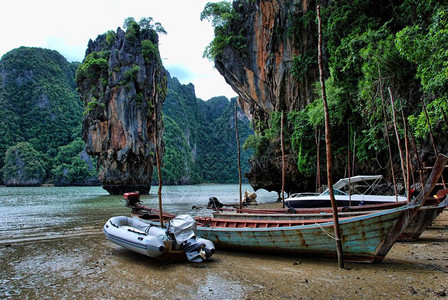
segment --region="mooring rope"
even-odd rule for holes
[[[339,240],[341,240],[336,238],[323,228],[320,224],[321,223],[314,223],[317,224],[320,228],[320,229],[332,239],[336,241]]]

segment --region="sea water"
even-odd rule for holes
[[[89,235],[102,234],[102,226],[110,217],[120,215],[130,216],[130,209],[126,207],[122,196],[110,195],[101,187],[0,187],[0,244],[7,244],[16,242],[62,238],[75,235]],[[195,216],[211,216],[211,211],[205,208],[209,198],[213,196],[218,198],[220,202],[228,204],[239,202],[239,186],[234,184],[204,184],[202,185],[165,186],[162,189],[162,197],[163,211],[175,214],[189,214]],[[158,209],[158,186],[153,186],[149,195],[142,195],[141,200],[144,205]],[[257,201],[261,203],[266,202],[274,202],[277,198],[277,193],[257,190]],[[249,184],[244,184],[242,188],[242,194],[246,190],[253,191]]]

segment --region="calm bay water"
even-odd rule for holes
[[[103,225],[111,216],[129,215],[130,210],[124,206],[123,196],[111,196],[100,187],[62,187],[10,188],[0,187],[0,299],[267,299],[347,299],[373,299],[393,298],[438,299],[446,293],[447,274],[446,269],[446,258],[448,246],[448,230],[427,230],[423,239],[415,243],[397,243],[382,264],[363,265],[353,264],[346,269],[337,269],[336,261],[311,258],[259,254],[218,250],[209,262],[196,266],[185,263],[167,264],[125,249],[108,241],[102,232]],[[163,191],[164,211],[197,215],[212,215],[208,209],[196,211],[191,206],[206,206],[209,197],[214,196],[224,203],[236,203],[238,198],[238,185],[196,185],[192,186],[164,186]],[[151,195],[142,196],[142,201],[145,205],[157,207],[157,187],[153,187]],[[277,194],[257,190],[258,202],[272,202],[277,198]],[[247,184],[243,189],[253,190]]]
[[[100,234],[103,225],[111,216],[120,215],[129,215],[130,209],[126,207],[122,196],[112,196],[100,187],[0,187],[0,244],[7,244],[17,242],[61,238],[67,236]],[[211,211],[205,208],[198,210],[191,207],[206,207],[209,197],[215,196],[223,203],[235,203],[239,201],[239,185],[211,185],[164,186],[162,191],[163,207],[164,211],[176,214],[205,215],[211,215]],[[157,186],[152,186],[150,195],[142,195],[141,199],[144,205],[156,208],[158,207]],[[257,193],[257,202],[274,202],[278,194],[260,189]],[[243,185],[242,191],[248,190],[253,191],[250,185]]]

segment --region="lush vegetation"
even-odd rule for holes
[[[58,147],[58,154],[54,157],[53,162],[52,172],[54,184],[59,186],[70,185],[83,185],[98,184],[96,168],[96,163],[88,158],[87,154],[83,151],[85,144],[81,138],[77,138],[72,142],[70,144]]]
[[[395,101],[395,110],[400,136],[404,136],[404,120],[409,124],[410,133],[415,139],[417,148],[428,148],[419,153],[432,152],[428,122],[423,109],[426,108],[430,124],[436,140],[438,151],[447,151],[446,143],[448,99],[448,6],[445,1],[420,1],[400,0],[394,1],[338,0],[329,2],[322,12],[324,39],[324,55],[327,72],[326,86],[333,134],[333,151],[340,163],[346,160],[348,147],[356,149],[357,164],[369,170],[384,168],[388,162],[388,146],[385,127],[387,119],[393,152],[398,153],[392,122],[391,93]],[[285,119],[285,137],[288,148],[297,158],[297,168],[307,176],[315,174],[316,143],[315,134],[323,130],[323,111],[320,96],[320,85],[316,83],[316,101],[301,111],[289,111]],[[316,26],[310,26],[316,19],[316,13],[312,7],[317,4],[312,1],[308,13],[296,8],[282,24],[291,24],[287,28],[280,25],[275,29],[280,39],[290,39],[300,48],[300,37],[306,30],[316,41],[315,48],[293,58],[291,72],[298,81],[306,75],[309,68],[317,69],[317,37]],[[242,10],[238,8],[248,1],[240,0],[230,5],[225,2],[209,4],[204,8],[203,17],[211,20],[215,30],[215,37],[206,50],[207,57],[214,58],[227,47],[242,51],[231,43],[221,42],[230,36],[239,36],[237,26]],[[270,117],[269,124],[258,126],[255,119],[256,136],[247,139],[245,147],[254,149],[255,157],[261,158],[269,147],[278,147],[280,121],[279,112],[274,112]],[[398,160],[395,155],[395,166]]]
[[[430,113],[430,122],[439,140],[446,140],[445,129],[447,125],[440,110],[447,107],[447,49],[448,32],[447,22],[448,5],[438,1],[415,2],[406,0],[396,1],[394,10],[389,6],[363,0],[356,1],[337,1],[325,11],[326,35],[329,57],[328,65],[331,73],[329,89],[335,93],[337,108],[331,111],[336,126],[345,127],[350,123],[353,132],[358,132],[356,144],[358,158],[362,161],[371,161],[386,156],[388,146],[385,139],[385,117],[391,123],[392,116],[389,89],[395,101],[395,106],[400,132],[403,136],[403,118],[410,121],[410,133],[416,137],[421,137],[417,141],[421,147],[429,144],[427,123],[423,113],[422,105],[431,104],[426,107]]]
[[[237,32],[230,29],[232,22],[236,22],[244,16],[234,10],[231,2],[223,1],[221,2],[213,3],[211,2],[207,3],[199,18],[202,20],[209,20],[214,28],[215,37],[205,49],[203,56],[211,60],[213,60],[217,55],[221,54],[226,46],[230,46],[240,51],[244,51],[246,44],[246,28],[241,26]]]
[[[16,184],[39,185],[43,183],[53,183],[57,185],[81,185],[98,184],[96,163],[87,156],[84,150],[85,143],[81,138],[81,128],[83,113],[83,108],[75,89],[75,75],[84,78],[95,91],[98,87],[95,83],[99,81],[95,74],[107,72],[107,52],[97,52],[86,57],[83,64],[70,64],[57,52],[44,49],[23,47],[14,50],[5,55],[0,62],[3,83],[0,87],[0,124],[2,132],[0,136],[0,160],[1,178],[5,184]],[[230,101],[223,96],[206,101],[196,98],[193,85],[181,85],[176,78],[169,78],[168,94],[163,107],[164,119],[164,138],[165,148],[162,173],[164,184],[179,184],[213,182],[238,182],[236,138],[234,128],[234,101]],[[250,133],[248,120],[244,119],[239,121],[241,144]],[[125,73],[126,80],[133,80],[138,67],[137,64]],[[243,172],[248,171],[247,161],[251,152],[243,151],[242,158]],[[104,104],[93,99],[84,108],[87,111]],[[110,31],[105,37],[114,35]]]
[[[46,167],[48,158],[42,153],[34,149],[30,143],[26,142],[21,142],[9,148],[8,149],[5,154],[4,179],[5,183],[9,185],[21,185],[25,183],[26,185],[37,186],[41,185],[46,175]]]
[[[205,101],[196,98],[193,85],[183,85],[175,78],[168,78],[168,92],[163,106],[165,133],[164,132],[165,149],[163,175],[164,182],[174,184],[186,182],[195,183],[238,183],[238,166],[236,134],[234,124],[234,108],[235,100],[230,101],[224,97],[218,97]],[[245,117],[238,121],[239,135],[242,144],[251,133],[249,122]],[[241,150],[242,173],[249,171],[247,162],[252,152]]]
[[[0,62],[0,70],[2,85],[0,85],[0,129],[2,133],[0,137],[0,161],[1,179],[6,183],[18,179],[28,182],[33,178],[38,182],[52,180],[53,176],[51,171],[58,162],[53,159],[58,155],[59,147],[70,143],[80,137],[83,108],[75,89],[74,76],[78,63],[70,63],[56,51],[38,48],[20,47],[9,52],[3,56]],[[26,172],[21,174],[17,158],[26,163]],[[28,159],[31,154],[34,160]]]

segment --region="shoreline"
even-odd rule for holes
[[[0,262],[1,281],[0,296],[5,299],[24,298],[57,298],[122,299],[126,298],[153,299],[378,299],[382,298],[431,299],[446,299],[448,292],[448,213],[446,209],[436,220],[431,228],[425,231],[420,239],[415,242],[401,242],[395,244],[382,263],[372,264],[346,263],[343,269],[338,269],[337,260],[306,257],[275,255],[217,250],[210,260],[201,264],[187,263],[166,263],[129,251],[110,242],[106,239],[100,228],[96,228],[92,235],[68,236],[64,238],[12,243],[0,246],[0,255],[8,258]]]

